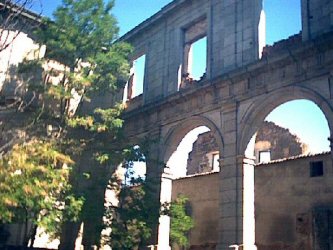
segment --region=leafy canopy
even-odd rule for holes
[[[28,143],[20,145],[15,145],[10,153],[6,154],[0,161],[0,223],[24,223],[28,220],[39,225],[48,225],[50,220],[55,221],[62,221],[66,213],[74,222],[78,217],[78,213],[82,205],[83,201],[67,194],[68,190],[72,187],[68,183],[68,179],[73,161],[67,156],[59,152],[52,143],[35,140],[33,140]],[[49,233],[56,233],[55,227],[47,227]]]

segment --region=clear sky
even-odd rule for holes
[[[300,9],[300,0],[264,0],[264,9],[266,13],[267,33],[267,43],[270,44],[275,41],[285,38],[300,31],[301,24]],[[115,6],[113,10],[113,13],[118,20],[120,28],[120,35],[122,35],[158,11],[164,6],[173,1],[170,0],[115,0]],[[63,1],[60,0],[40,0],[43,8],[43,14],[50,17],[55,8]],[[37,5],[35,9],[39,10],[40,9]]]
[[[170,0],[115,0],[115,6],[112,11],[119,23],[120,31],[120,35],[122,35],[158,11],[164,6],[170,2]],[[51,17],[53,12],[55,8],[63,2],[60,0],[41,0],[42,6],[43,15]],[[39,6],[35,6],[39,10]],[[34,0],[38,2],[39,0]]]

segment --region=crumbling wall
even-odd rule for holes
[[[333,234],[329,226],[330,222],[328,214],[330,214],[333,208],[333,172],[329,153],[308,157],[301,157],[274,163],[260,165],[255,168],[255,204],[256,226],[256,243],[258,250],[279,249],[307,250],[314,249],[331,249],[333,246],[329,241]],[[311,162],[319,162],[323,161],[323,176],[311,177]]]
[[[281,127],[272,122],[265,121],[262,126],[257,133],[255,143],[255,155],[259,162],[261,157],[259,155],[261,151],[269,151],[271,155],[271,160],[283,159],[288,157],[295,156],[307,153],[307,145],[301,142],[299,138],[295,135],[290,132],[289,129]]]
[[[215,138],[213,134],[211,132],[207,132],[199,135],[197,140],[193,143],[193,148],[191,152],[189,153],[187,163],[187,175],[191,175],[193,174],[200,173],[209,172],[213,170],[213,163],[211,157],[209,159],[208,153],[215,152],[219,153],[219,148]]]
[[[283,159],[308,153],[307,145],[301,142],[299,138],[287,129],[279,126],[272,122],[265,121],[257,133],[255,143],[254,155],[256,156],[257,162],[260,162],[260,152],[270,152],[271,156],[271,160]],[[209,172],[213,170],[212,154],[219,154],[219,148],[214,136],[210,131],[199,135],[197,140],[193,144],[193,150],[189,153],[187,163],[187,175]]]
[[[142,55],[146,55],[146,61],[143,96],[143,104],[155,101],[172,94],[178,91],[184,81],[184,76],[187,72],[188,60],[187,56],[189,45],[198,39],[207,36],[207,69],[202,81],[211,79],[236,68],[250,63],[258,59],[258,28],[261,10],[261,0],[249,1],[238,0],[232,1],[176,0],[166,6],[160,11],[139,25],[120,39],[131,43],[134,47],[133,60]]]

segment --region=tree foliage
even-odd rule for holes
[[[119,204],[110,204],[106,212],[106,217],[108,222],[105,226],[112,229],[110,236],[106,241],[114,250],[127,250],[138,249],[145,245],[152,233],[152,224],[158,220],[158,216],[162,215],[166,215],[170,216],[171,220],[170,237],[171,243],[175,243],[180,246],[188,246],[187,232],[195,226],[193,220],[187,213],[188,198],[183,195],[179,195],[175,200],[170,203],[159,204],[156,206],[156,201],[150,196],[151,190],[156,184],[149,180],[142,179],[141,177],[137,177],[133,168],[135,162],[141,162],[146,160],[142,152],[146,150],[135,147],[127,150],[126,149],[124,158],[128,160],[124,164],[125,172],[123,180],[110,182],[109,189],[114,190],[118,196]]]
[[[123,156],[122,150],[124,142],[121,130],[123,122],[121,118],[122,105],[116,103],[115,96],[120,87],[124,86],[129,73],[129,56],[132,47],[125,43],[115,42],[118,30],[115,19],[111,13],[113,1],[108,2],[101,0],[63,0],[63,4],[55,11],[53,20],[44,19],[40,29],[36,33],[36,38],[41,47],[46,46],[46,54],[41,58],[37,52],[35,59],[25,61],[18,67],[24,90],[20,92],[19,102],[15,103],[18,112],[13,114],[26,114],[26,120],[19,129],[27,135],[14,141],[2,152],[0,179],[7,173],[11,178],[0,184],[1,193],[0,204],[0,222],[20,221],[23,217],[43,227],[50,232],[57,232],[67,215],[73,220],[82,219],[82,214],[77,213],[84,205],[82,196],[88,195],[86,191],[79,190],[75,183],[93,180],[88,173],[83,173],[76,167],[72,159],[78,159],[84,154],[89,154],[89,159],[94,159],[93,163],[104,169],[102,185],[111,175],[112,166],[120,162]],[[107,107],[97,105],[94,112],[76,114],[76,110],[82,103],[100,95],[109,95],[114,101]],[[64,163],[74,168],[74,172],[82,177],[69,177],[71,170],[62,167]]]
[[[105,214],[107,221],[105,227],[108,227],[112,229],[110,236],[106,239],[106,243],[116,250],[127,250],[138,249],[138,247],[143,245],[147,239],[151,236],[151,230],[147,218],[149,217],[151,208],[149,203],[144,202],[146,194],[147,184],[141,177],[134,176],[134,162],[142,162],[146,160],[139,147],[132,147],[124,150],[123,153],[124,161],[123,165],[125,172],[122,178],[118,176],[114,176],[114,180],[111,180],[109,184],[109,189],[114,191],[117,195],[119,203],[117,204],[109,204]]]
[[[170,239],[171,243],[175,243],[180,246],[188,246],[188,241],[187,234],[194,226],[194,222],[192,218],[188,215],[186,210],[186,206],[188,202],[188,198],[183,195],[179,195],[172,203],[171,201],[170,209],[169,213],[170,213],[171,220],[170,233]]]
[[[51,143],[37,140],[32,140],[27,143],[19,145],[15,145],[11,151],[0,160],[0,223],[21,223],[25,224],[25,241],[27,242],[31,235],[28,228],[28,222],[38,225],[42,225],[47,232],[54,235],[58,233],[57,226],[50,227],[51,224],[70,219],[74,221],[78,219],[78,214],[84,200],[75,197],[68,193],[71,187],[68,182],[71,166],[73,162],[68,156],[63,154],[57,150],[55,145],[51,145]]]

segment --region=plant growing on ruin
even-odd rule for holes
[[[184,246],[184,247],[188,246],[188,240],[187,233],[194,227],[194,223],[193,219],[189,216],[186,210],[187,205],[188,201],[188,198],[183,195],[179,195],[175,200],[171,202],[169,213],[171,218],[170,235],[170,239],[171,243],[175,243],[180,246]]]

